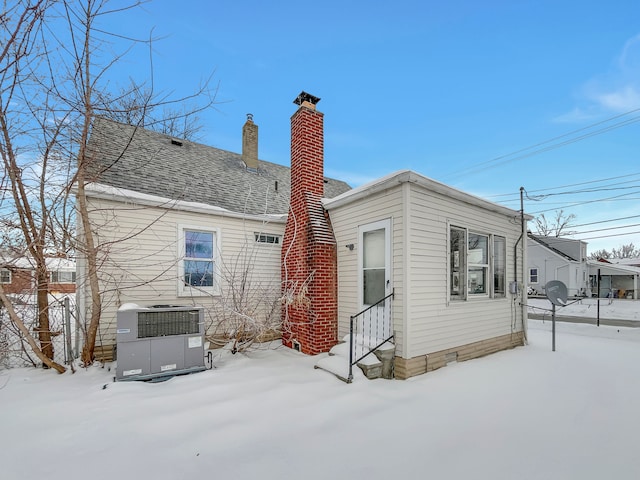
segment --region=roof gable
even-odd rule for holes
[[[547,242],[543,240],[538,236],[533,235],[529,233],[528,237],[530,240],[540,245],[548,250],[553,253],[567,260],[576,262],[580,261],[571,256],[553,247]]]

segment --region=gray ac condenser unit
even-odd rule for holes
[[[205,370],[204,347],[204,316],[202,307],[163,305],[144,307],[132,304],[125,304],[117,311],[117,356],[116,381],[133,380],[148,380],[161,377],[190,373]]]

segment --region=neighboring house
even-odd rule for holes
[[[257,159],[257,128],[249,118],[243,130],[243,155],[236,154],[101,119],[95,121],[91,141],[95,180],[87,189],[92,224],[99,244],[108,247],[101,255],[99,270],[104,301],[100,340],[103,345],[114,344],[116,309],[124,303],[153,304],[201,304],[208,310],[208,334],[216,333],[216,323],[231,306],[225,302],[231,290],[258,291],[281,307],[283,344],[309,354],[326,352],[349,332],[349,317],[368,307],[391,321],[380,335],[395,335],[395,377],[406,378],[446,365],[449,361],[464,360],[523,344],[526,340],[525,241],[523,226],[530,217],[406,170],[352,190],[344,183],[324,177],[323,114],[315,108],[319,99],[303,92],[295,99],[298,109],[291,118],[291,169]],[[245,265],[247,255],[255,271],[252,284],[235,285],[232,266]],[[79,303],[81,316],[88,315],[89,293],[82,288]],[[375,305],[385,295],[392,295],[382,308]],[[86,266],[83,260],[80,282],[83,286]]]
[[[592,292],[596,295],[599,287],[601,297],[632,299],[638,299],[640,283],[640,267],[630,264],[626,264],[626,262],[617,263],[604,259],[597,260],[588,260],[588,265]],[[598,278],[600,279],[598,288]]]
[[[639,267],[640,269],[640,257],[637,257],[633,258],[618,258],[606,259],[606,262],[618,265],[630,266],[635,267]]]
[[[11,294],[33,294],[36,285],[35,274],[35,269],[32,260],[26,257],[12,258],[5,256],[0,261],[0,281],[5,292]],[[76,266],[75,261],[62,258],[52,257],[46,259],[47,268],[50,273],[49,284],[49,291],[53,294],[71,294],[76,292]]]
[[[589,278],[589,271],[586,258],[587,246],[586,242],[579,240],[537,235],[529,233],[527,238],[528,246],[527,252],[528,284],[535,294],[545,294],[544,287],[550,280],[560,280],[567,286],[568,296],[591,296]]]
[[[550,280],[561,280],[567,287],[569,296],[576,297],[584,296],[591,297],[597,297],[599,287],[600,297],[627,298],[638,299],[638,276],[640,268],[630,265],[614,264],[607,260],[586,260],[587,243],[581,240],[556,237],[550,237],[528,234],[528,247],[527,258],[529,287],[533,290],[533,294],[545,295],[544,287]],[[598,287],[598,274],[600,274],[600,283]]]

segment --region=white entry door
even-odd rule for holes
[[[359,230],[360,242],[359,263],[360,283],[360,305],[365,309],[375,304],[390,294],[392,290],[391,283],[391,220],[387,219],[369,224],[360,226]],[[391,298],[387,301],[374,307],[363,316],[362,322],[363,334],[377,338],[386,338],[390,336],[392,331],[391,318]]]

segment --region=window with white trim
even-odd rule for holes
[[[5,284],[10,284],[12,280],[12,278],[11,271],[7,269],[0,269],[0,283]]]
[[[68,284],[72,284],[76,282],[76,271],[70,271],[60,270],[58,271],[52,271],[50,279],[51,283]]]
[[[204,295],[218,292],[216,279],[217,267],[216,263],[217,241],[217,231],[184,226],[180,229],[180,239],[179,286],[179,294],[184,295]]]
[[[489,236],[468,232],[468,245],[467,256],[468,268],[467,272],[468,280],[468,291],[469,295],[488,295],[489,291],[488,278],[489,280],[489,254],[488,250],[489,242]]]
[[[538,268],[530,268],[529,273],[529,283],[532,284],[537,284],[538,282]]]
[[[466,280],[466,230],[455,227],[450,227],[450,295],[452,300],[462,300],[466,299],[466,290],[465,286]]]
[[[506,294],[506,238],[501,236],[493,236],[493,266],[494,288],[493,292],[495,297],[504,297]]]
[[[449,295],[451,300],[466,300],[472,298],[491,297],[495,298],[506,297],[506,237],[471,231],[465,228],[451,225],[449,229]]]

